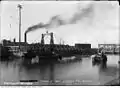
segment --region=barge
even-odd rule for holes
[[[10,58],[9,57],[13,55],[13,53],[9,51],[11,50],[9,48],[2,45],[0,45],[0,60],[9,60]]]

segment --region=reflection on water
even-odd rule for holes
[[[61,63],[49,64],[31,66],[25,67],[27,66],[22,65],[22,59],[15,59],[14,61],[6,62],[4,61],[0,62],[0,83],[2,86],[5,81],[8,82],[9,80],[9,82],[13,81],[14,82],[18,82],[21,80],[38,80],[39,82],[42,80],[49,80],[53,82],[53,83],[57,81],[55,80],[64,81],[63,85],[72,85],[72,84],[73,80],[75,81],[73,85],[104,85],[106,83],[118,77],[118,69],[119,65],[118,64],[119,56],[115,55],[109,55],[108,58],[108,60],[106,64],[94,64],[93,66],[92,62],[91,57],[83,57],[82,60],[74,61],[70,62],[66,61],[65,63]],[[79,80],[79,84],[76,82],[75,80]],[[77,56],[77,58],[82,58],[79,56]],[[45,83],[45,85],[50,85],[47,83]],[[66,59],[65,57],[64,61]]]

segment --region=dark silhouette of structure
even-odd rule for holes
[[[41,40],[41,44],[44,45],[44,34],[42,34]]]
[[[44,38],[46,35],[51,37],[50,41],[50,45],[53,45],[54,43],[53,32],[49,33],[47,31],[44,35],[43,33],[41,39],[41,44],[45,45],[43,44],[45,44],[44,39]]]
[[[99,50],[103,50],[105,53],[110,54],[120,54],[120,44],[98,44],[98,46]]]
[[[78,43],[78,45],[76,42],[75,47],[76,47],[80,49],[91,49],[91,44],[82,44]]]
[[[22,5],[18,4],[18,6],[17,6],[19,9],[19,42],[21,42],[21,13]],[[20,49],[20,45],[19,43],[19,47]]]

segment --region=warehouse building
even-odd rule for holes
[[[91,49],[91,44],[85,44],[78,43],[74,45],[76,46],[74,47],[76,47],[80,49]]]
[[[98,48],[101,49],[105,50],[104,51],[104,52],[109,53],[120,53],[119,50],[120,52],[120,44],[98,44]]]

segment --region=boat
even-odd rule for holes
[[[22,57],[23,55],[23,50],[22,52],[19,48],[19,46],[7,46],[11,49],[8,51],[12,52],[14,57]]]
[[[102,59],[100,55],[97,54],[92,56],[92,61],[95,62],[100,62]]]
[[[24,53],[23,57],[27,59],[30,59],[35,57],[37,55],[31,50],[29,50],[25,53]]]
[[[107,56],[105,54],[97,53],[99,54],[92,55],[92,62],[95,63],[105,62],[106,64],[107,60]]]
[[[38,53],[31,51],[33,50],[28,50],[27,53],[24,54],[23,59],[24,57],[24,62],[26,62],[30,64],[32,64],[32,61],[36,60],[37,57],[37,62],[38,64],[43,63],[49,63],[58,61],[62,59],[61,55],[57,54],[54,52],[48,52],[40,53],[40,50]]]
[[[118,62],[120,65],[120,60]]]
[[[0,53],[0,60],[9,60],[9,57],[13,55],[12,52],[10,52],[8,47],[2,46],[0,46],[0,50],[1,48]]]

